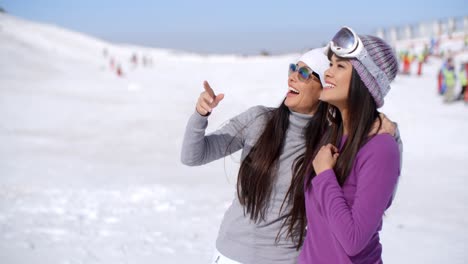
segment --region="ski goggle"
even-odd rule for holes
[[[332,39],[329,44],[330,49],[338,56],[344,58],[356,58],[362,52],[363,48],[363,43],[359,37],[351,28],[347,27],[343,27],[338,31]]]
[[[288,76],[289,74],[289,76],[295,72],[298,72],[298,76],[299,80],[304,81],[308,80],[312,75],[316,77],[319,82],[320,80],[320,78],[318,74],[309,68],[305,66],[300,67],[299,65],[291,63],[289,66]]]

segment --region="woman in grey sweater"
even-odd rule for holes
[[[271,108],[260,106],[253,107],[233,118],[225,125],[215,132],[205,135],[209,115],[223,98],[223,94],[216,94],[206,81],[204,85],[205,91],[201,93],[196,106],[196,111],[190,118],[187,125],[182,150],[181,159],[184,164],[191,166],[199,166],[218,159],[242,149],[241,160],[237,184],[237,195],[225,213],[216,242],[216,251],[213,263],[293,264],[297,262],[298,250],[302,245],[306,226],[295,226],[292,232],[299,235],[286,236],[286,231],[280,231],[287,213],[293,201],[287,198],[288,191],[294,178],[304,173],[304,168],[302,160],[306,145],[316,145],[327,123],[326,118],[327,105],[318,101],[324,82],[323,72],[329,67],[329,62],[322,49],[314,49],[301,56],[296,64],[290,64],[288,83],[289,89],[286,97],[279,107]]]

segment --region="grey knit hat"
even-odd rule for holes
[[[398,71],[398,62],[393,50],[387,43],[378,37],[367,35],[360,35],[359,37],[363,44],[366,51],[374,65],[367,65],[368,63],[363,64],[359,58],[353,58],[349,60],[353,66],[373,97],[378,108],[382,107],[384,103],[384,98],[390,89],[389,83],[394,80]],[[377,76],[378,80],[373,76]]]

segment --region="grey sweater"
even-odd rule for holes
[[[280,219],[279,212],[281,205],[291,182],[292,174],[292,162],[304,151],[305,145],[303,131],[312,116],[291,112],[289,120],[290,124],[286,135],[284,148],[279,159],[277,180],[275,181],[265,221],[255,223],[249,219],[249,215],[245,215],[236,194],[223,218],[216,243],[216,247],[220,253],[232,259],[242,263],[269,264],[279,263],[284,264],[296,263],[298,252],[291,241],[281,237],[278,243],[275,243],[275,239],[282,223]],[[244,159],[258,139],[268,119],[270,108],[260,106],[256,106],[233,118],[223,127],[209,135],[205,135],[205,130],[208,124],[208,118],[202,116],[196,112],[190,118],[187,125],[182,150],[181,160],[184,164],[192,166],[202,165],[230,154],[242,149],[241,159]],[[282,208],[287,212],[289,208]]]

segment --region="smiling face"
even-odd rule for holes
[[[311,114],[315,113],[319,100],[320,95],[322,88],[321,84],[318,78],[313,75],[308,79],[304,81],[298,79],[298,72],[296,71],[291,74],[288,79],[288,83],[289,89],[286,97],[285,104],[290,110],[296,112],[306,114]],[[300,67],[307,66],[306,64],[300,61],[296,64]]]
[[[346,109],[347,105],[347,101],[349,93],[353,67],[349,60],[343,59],[337,57],[333,54],[330,61],[330,66],[325,72],[325,80],[326,84],[320,96],[320,100],[331,104],[341,109]]]

